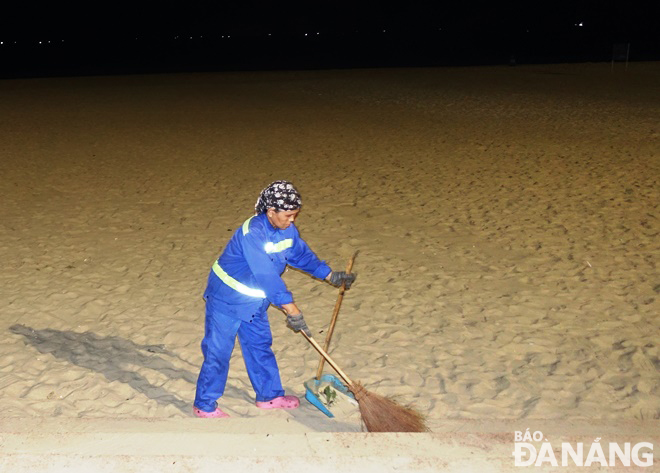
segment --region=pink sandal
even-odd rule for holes
[[[217,408],[212,412],[203,411],[200,409],[195,407],[193,410],[194,414],[198,417],[203,418],[225,418],[229,417],[229,415],[221,410],[222,409]]]
[[[257,401],[256,406],[262,409],[274,409],[278,408],[287,409],[293,409],[298,408],[300,403],[299,399],[295,396],[281,396],[273,399],[269,401]]]

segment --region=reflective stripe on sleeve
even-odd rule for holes
[[[227,285],[233,289],[245,295],[258,298],[266,298],[266,295],[264,291],[259,289],[254,289],[247,286],[238,281],[226,273],[220,266],[217,261],[213,265],[212,269],[217,276]]]
[[[245,221],[242,226],[242,231],[244,236],[248,234],[249,232],[249,227],[251,220],[255,217],[253,216],[252,216]]]

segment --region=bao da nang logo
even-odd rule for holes
[[[525,432],[515,430],[513,454],[515,465],[524,467],[549,465],[560,467],[571,466],[588,467],[594,465],[598,465],[606,467],[625,466],[651,467],[654,463],[653,446],[652,442],[640,442],[633,444],[629,442],[620,443],[612,442],[601,442],[602,438],[597,438],[590,443],[578,442],[574,443],[564,442],[558,445],[548,441],[541,431],[530,432],[528,428]]]

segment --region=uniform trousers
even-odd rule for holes
[[[194,406],[203,411],[212,412],[217,406],[217,401],[224,393],[228,375],[230,361],[236,338],[238,338],[249,378],[256,395],[256,401],[268,401],[284,395],[277,363],[272,348],[272,335],[266,310],[259,311],[243,320],[220,312],[212,297],[206,299],[205,334],[201,346],[204,359],[198,378]]]

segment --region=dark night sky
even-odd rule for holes
[[[474,57],[474,63],[491,60],[496,62],[514,53],[530,60],[562,60],[562,55],[571,60],[605,60],[614,43],[631,42],[639,60],[660,59],[660,2],[597,0],[522,1],[492,2],[477,0],[470,2],[417,1],[389,2],[372,0],[360,1],[253,1],[228,2],[201,0],[175,0],[68,2],[26,0],[3,8],[0,15],[0,53],[10,69],[20,58],[23,63],[34,53],[34,64],[56,54],[26,46],[40,41],[66,41],[69,47],[86,44],[89,52],[94,44],[103,43],[104,49],[95,48],[98,63],[103,61],[103,55],[125,51],[127,58],[135,45],[127,45],[128,40],[150,41],[151,52],[162,42],[202,36],[207,43],[203,47],[198,40],[196,48],[203,48],[227,35],[235,39],[262,40],[270,33],[273,38],[288,38],[289,42],[279,44],[278,57],[284,59],[314,55],[327,58],[350,57],[354,65],[360,65],[360,55],[395,65],[409,60],[410,64],[443,63],[438,50],[459,50],[466,57]],[[253,51],[235,41],[231,47],[243,51],[242,57],[265,55],[266,49],[253,46]],[[187,45],[185,51],[168,49],[168,57],[190,56],[194,51]],[[60,63],[81,61],[79,57],[60,51]],[[303,45],[304,34],[314,35],[316,46]],[[20,54],[7,50],[15,42],[23,45]],[[343,49],[332,41],[344,40]],[[223,43],[223,50],[230,51],[228,43]]]
[[[400,28],[418,30],[440,26],[459,29],[482,28],[496,30],[502,27],[560,28],[582,20],[590,26],[633,34],[637,31],[652,31],[659,26],[660,2],[650,2],[645,6],[640,2],[621,0],[582,0],[546,2],[536,1],[499,2],[471,1],[458,2],[426,1],[385,2],[372,0],[362,1],[323,1],[305,2],[245,0],[238,2],[188,0],[110,1],[81,2],[24,0],[12,6],[2,6],[2,36],[67,35],[90,33],[123,34],[165,34],[176,31],[183,31],[211,33],[221,30],[250,33],[262,32],[267,30],[286,31],[313,29],[339,30],[357,28]]]

